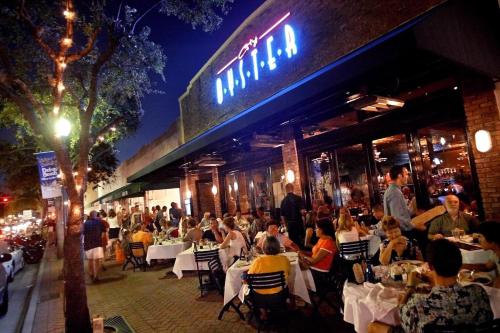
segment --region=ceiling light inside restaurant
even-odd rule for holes
[[[347,97],[347,102],[351,107],[355,109],[360,110],[371,112],[383,112],[403,107],[405,103],[403,100],[398,99],[390,97],[379,96],[375,95],[369,95],[355,94]]]

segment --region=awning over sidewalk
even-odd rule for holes
[[[179,180],[172,180],[168,182],[153,183],[149,183],[141,182],[128,184],[118,189],[106,194],[91,202],[90,205],[92,205],[97,202],[103,203],[126,198],[143,196],[146,190],[147,191],[165,189],[175,188],[179,187]]]

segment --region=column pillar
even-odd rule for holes
[[[212,182],[217,188],[217,194],[214,195],[214,202],[215,212],[216,216],[221,217],[222,217],[221,197],[221,193],[223,189],[221,187],[221,183],[219,177],[219,173],[218,169],[215,167],[213,168],[212,169]]]
[[[284,131],[284,136],[286,139],[286,143],[282,147],[283,163],[284,167],[285,177],[292,171],[294,176],[294,182],[293,180],[294,189],[294,193],[302,197],[302,186],[298,155],[297,151],[296,142],[293,132],[293,128],[290,127]],[[288,184],[288,178],[286,178]]]

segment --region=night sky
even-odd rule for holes
[[[185,91],[190,81],[206,62],[247,17],[265,1],[263,0],[235,0],[228,15],[224,16],[224,20],[219,29],[208,34],[201,29],[193,30],[191,26],[183,23],[176,18],[154,13],[149,16],[144,20],[144,24],[152,27],[151,39],[163,46],[168,59],[165,71],[166,82],[157,77],[153,78],[158,84],[157,88],[165,92],[165,94],[157,95],[148,95],[143,100],[144,115],[141,126],[133,136],[123,140],[118,145],[120,161],[124,161],[134,155],[141,146],[150,142],[163,133],[168,127],[179,115],[179,108],[178,99]]]

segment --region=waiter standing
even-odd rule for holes
[[[305,234],[304,225],[302,219],[302,215],[304,211],[305,213],[304,203],[301,197],[293,193],[294,188],[292,183],[288,183],[285,187],[287,194],[281,203],[280,209],[281,217],[282,221],[286,224],[288,231],[288,237],[296,244],[303,244]]]

